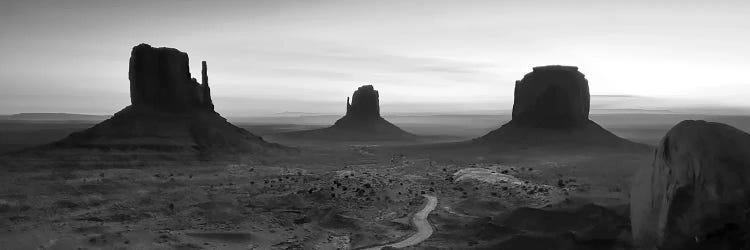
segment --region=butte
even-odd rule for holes
[[[568,147],[572,146],[577,147],[593,146],[598,147],[642,147],[642,145],[628,141],[617,136],[603,128],[589,118],[590,102],[589,86],[587,80],[577,67],[553,65],[533,68],[533,71],[525,75],[522,80],[516,81],[512,114],[512,120],[493,131],[473,141],[477,143],[495,145],[499,144],[537,147],[555,147],[559,146]]]
[[[379,92],[371,85],[366,85],[358,88],[352,95],[351,100],[347,98],[346,109],[346,113],[343,117],[339,119],[330,127],[320,129],[292,132],[279,134],[279,138],[294,139],[304,139],[334,141],[389,141],[412,140],[417,138],[417,136],[405,131],[383,118],[380,113],[379,98]]]
[[[53,149],[91,149],[95,150],[150,154],[155,153],[177,153],[181,155],[210,154],[264,154],[277,151],[285,151],[290,149],[280,145],[267,142],[260,137],[230,123],[214,110],[209,87],[206,62],[202,61],[201,83],[191,77],[188,55],[174,48],[155,48],[147,44],[139,44],[132,49],[129,65],[130,96],[131,104],[115,114],[110,118],[88,129],[74,133],[65,138],[50,145]]]

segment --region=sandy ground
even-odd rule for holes
[[[26,157],[0,157],[0,235],[2,249],[359,249],[419,237],[403,243],[408,249],[546,249],[621,249],[628,249],[626,215],[620,208],[627,203],[630,178],[637,167],[650,163],[650,152],[640,153],[609,151],[547,152],[533,149],[491,150],[465,148],[439,149],[417,146],[402,147],[388,142],[364,142],[328,144],[299,142],[303,154],[286,157],[262,157],[246,156],[218,161],[192,161],[173,156],[163,157],[156,152],[145,152],[148,158],[113,152],[68,152],[58,155],[39,154]],[[441,204],[426,202],[424,197],[434,197]],[[427,227],[433,232],[423,240]]]

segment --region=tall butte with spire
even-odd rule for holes
[[[369,140],[373,141],[384,140],[408,140],[415,139],[417,136],[405,131],[393,124],[383,118],[380,113],[379,98],[379,92],[371,85],[365,85],[358,88],[353,94],[351,98],[347,98],[345,115],[334,123],[331,127],[313,130],[299,131],[281,134],[279,136],[283,138],[291,138],[329,140]]]
[[[92,148],[110,150],[125,150],[129,151],[146,150],[158,151],[236,153],[265,153],[286,148],[277,144],[269,143],[257,136],[228,122],[215,111],[208,84],[207,63],[202,60],[201,83],[190,75],[188,54],[173,48],[155,48],[147,44],[139,44],[132,49],[129,68],[130,94],[131,104],[115,114],[113,117],[86,130],[74,133],[60,141],[53,143],[53,147],[74,148]]]
[[[200,109],[212,110],[214,109],[209,90],[206,61],[202,61],[202,84],[198,83],[196,79],[191,77],[188,55],[176,49],[170,48],[154,48],[146,44],[141,44],[133,48],[130,59],[129,75],[131,95],[131,105],[136,106],[146,106],[160,111],[171,112],[182,112]]]
[[[203,94],[202,99],[206,107],[210,108],[212,110],[215,108],[211,99],[210,88],[208,84],[207,67],[206,61],[202,61],[202,91],[201,93]]]

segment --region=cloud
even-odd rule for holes
[[[284,78],[310,78],[320,80],[345,81],[361,81],[374,80],[388,82],[399,82],[417,86],[432,86],[482,84],[496,83],[500,77],[496,72],[496,65],[486,63],[435,57],[424,57],[394,54],[370,49],[345,46],[333,43],[313,42],[302,40],[293,41],[287,40],[282,48],[269,49],[265,46],[250,46],[255,49],[244,50],[245,58],[255,58],[251,63],[251,70],[246,77],[255,77],[262,75]]]

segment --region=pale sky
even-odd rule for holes
[[[193,76],[200,74],[200,60],[208,61],[213,99],[219,113],[232,116],[268,114],[287,111],[300,112],[343,113],[345,99],[360,85],[373,84],[380,92],[384,112],[458,111],[511,109],[514,81],[520,79],[535,66],[552,64],[575,65],[587,76],[594,99],[593,105],[611,108],[750,107],[750,19],[750,1],[648,1],[557,1],[431,1],[389,0],[369,1],[274,0],[264,1],[65,1],[3,0],[0,8],[0,114],[27,112],[55,112],[111,114],[129,104],[128,62],[131,48],[140,43],[177,48],[189,54]]]

